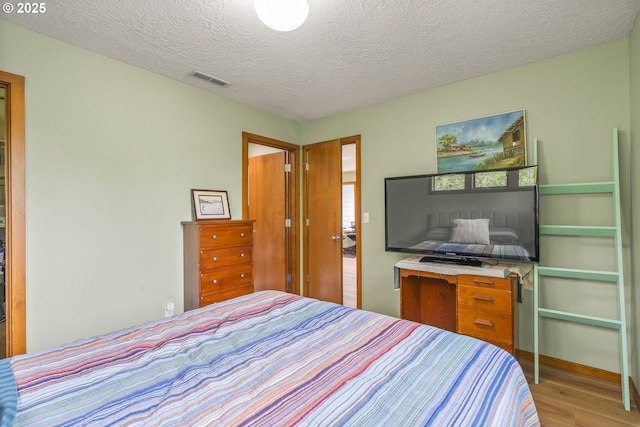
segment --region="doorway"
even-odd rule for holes
[[[3,132],[4,148],[1,168],[4,172],[4,191],[5,196],[4,215],[5,219],[4,238],[5,246],[4,275],[6,316],[4,325],[5,329],[5,346],[4,353],[0,353],[0,357],[8,357],[26,352],[26,289],[25,276],[26,272],[25,251],[25,157],[24,148],[25,122],[24,99],[24,77],[6,72],[0,71],[0,87],[4,95],[2,113],[4,117]]]
[[[304,274],[305,284],[304,294],[309,297],[359,308],[361,304],[361,252],[362,254],[360,219],[360,135],[308,145],[304,147],[303,157],[305,162],[304,179]]]
[[[342,144],[342,235],[342,264],[343,280],[342,284],[343,294],[343,305],[349,307],[358,308],[358,273],[357,269],[358,239],[358,232],[360,231],[356,225],[356,187],[357,183],[356,166],[356,143],[350,143],[348,144]]]
[[[300,294],[299,275],[299,218],[299,177],[298,168],[299,146],[244,132],[243,137],[243,218],[255,220],[254,227],[253,250],[254,291],[275,290],[292,293]]]

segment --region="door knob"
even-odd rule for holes
[[[331,235],[332,240],[341,240],[342,238],[342,236],[336,235],[332,236]]]

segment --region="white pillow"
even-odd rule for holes
[[[458,219],[452,220],[452,230],[450,238],[450,242],[479,244],[490,245],[489,224],[489,219],[480,218],[482,219]]]

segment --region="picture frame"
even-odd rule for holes
[[[525,111],[522,109],[469,120],[436,126],[436,142],[437,173],[472,171],[477,170],[488,170],[511,167],[526,166],[526,134]]]
[[[196,221],[207,220],[230,220],[231,216],[227,191],[221,190],[206,190],[192,189],[191,191]]]

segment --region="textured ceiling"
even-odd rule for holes
[[[0,14],[2,19],[107,56],[294,120],[304,122],[469,78],[554,56],[628,36],[640,8],[639,0],[309,0],[310,12],[306,24],[293,32],[281,33],[268,29],[257,18],[251,0],[57,0],[46,2],[46,13],[38,15]],[[194,69],[231,83],[224,88],[192,77]]]

